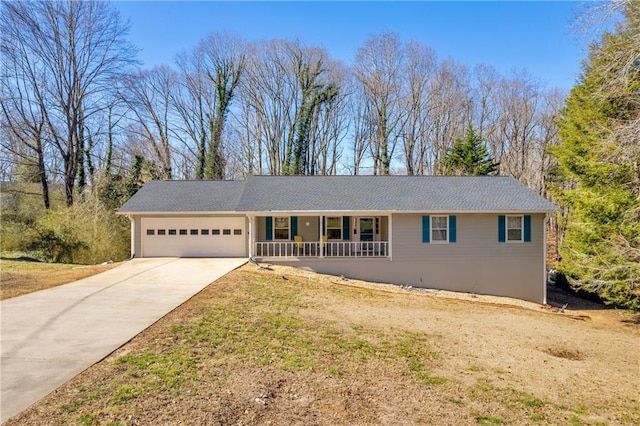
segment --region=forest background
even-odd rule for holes
[[[546,87],[525,70],[502,74],[488,64],[464,65],[451,58],[440,58],[428,44],[403,40],[394,31],[375,34],[362,43],[349,66],[333,57],[323,48],[288,39],[248,41],[232,33],[212,33],[178,55],[174,64],[139,70],[136,49],[128,40],[129,25],[110,2],[2,2],[1,76],[2,250],[57,262],[95,263],[129,257],[128,221],[113,212],[150,179],[240,179],[250,174],[295,175],[370,174],[496,174],[512,176],[562,208],[549,222],[552,243],[559,253],[550,265],[567,274],[572,285],[617,306],[639,309],[640,267],[640,2],[633,0],[593,5],[588,13],[597,20],[615,22],[611,29],[593,41],[582,66],[582,72],[571,92]]]

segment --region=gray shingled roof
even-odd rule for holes
[[[236,210],[244,186],[246,181],[210,181],[202,180],[196,181],[176,181],[151,181],[143,187],[119,209],[119,213],[168,212],[232,212]]]
[[[120,213],[163,212],[231,212],[308,211],[312,212],[335,211],[478,212],[548,212],[557,209],[554,205],[525,186],[515,179],[508,177],[403,176],[252,176],[243,181],[151,181],[120,209]]]

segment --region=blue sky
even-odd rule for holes
[[[162,64],[172,64],[177,53],[195,46],[202,37],[211,32],[228,32],[237,34],[249,41],[278,38],[299,39],[307,44],[325,47],[333,57],[351,65],[356,51],[368,37],[386,30],[398,33],[403,41],[416,40],[431,46],[439,57],[450,57],[467,65],[486,63],[505,73],[513,69],[526,69],[548,87],[571,89],[580,70],[580,63],[585,58],[587,42],[572,32],[572,25],[581,3],[568,1],[496,2],[363,2],[220,2],[120,1],[115,3],[122,16],[131,21],[130,39],[140,50],[139,57],[145,69]]]

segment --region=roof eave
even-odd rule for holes
[[[442,209],[420,210],[356,210],[351,209],[339,210],[265,210],[243,211],[182,211],[117,211],[116,214],[126,216],[137,215],[141,216],[150,215],[181,216],[214,215],[253,215],[276,214],[303,215],[312,215],[316,214],[321,215],[341,213],[339,214],[350,215],[356,214],[363,215],[396,214],[501,214],[524,214],[528,213],[541,214],[549,214],[557,212],[558,210],[525,209],[505,210],[462,210]]]
[[[130,216],[135,215],[143,216],[150,215],[182,216],[212,215],[243,215],[247,213],[239,211],[208,211],[210,210],[202,211],[120,211],[120,210],[115,213],[118,215]]]

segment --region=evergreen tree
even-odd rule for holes
[[[640,132],[637,125],[640,114],[640,56],[636,30],[640,21],[637,2],[628,2],[625,21],[617,26],[615,33],[604,35],[599,45],[593,45],[585,62],[579,84],[573,88],[557,121],[561,143],[552,150],[559,162],[561,184],[554,185],[551,190],[555,197],[568,211],[565,227],[565,234],[560,248],[561,260],[560,267],[570,278],[576,287],[597,294],[607,302],[621,306],[638,309],[640,305]],[[625,71],[615,59],[634,51],[638,54]]]
[[[469,126],[466,136],[463,138],[458,138],[451,149],[447,152],[446,156],[443,160],[442,164],[445,175],[496,175],[498,172],[499,163],[495,162],[490,156],[486,145],[481,136],[476,134],[472,126]]]

